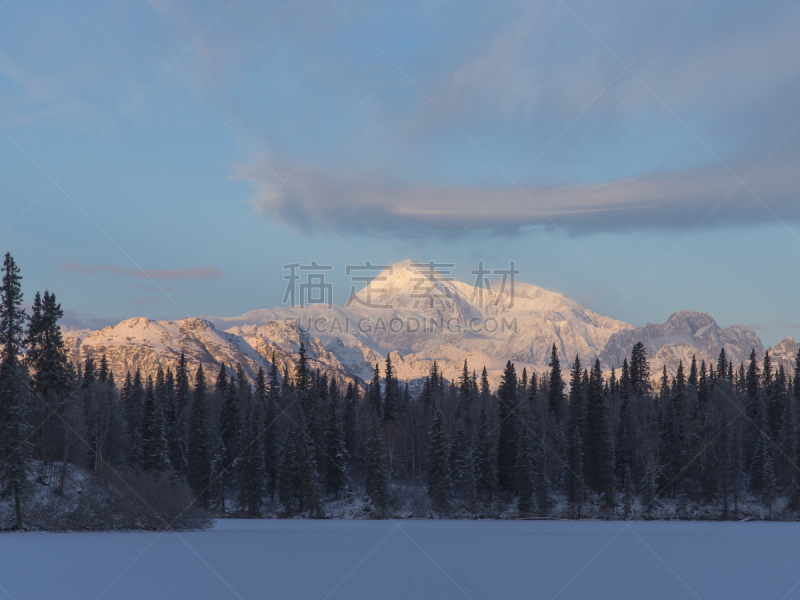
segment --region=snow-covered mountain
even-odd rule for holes
[[[632,328],[630,324],[602,316],[559,294],[528,284],[516,282],[512,293],[510,286],[480,289],[462,282],[446,279],[408,260],[397,264],[380,274],[344,306],[312,305],[256,310],[234,318],[208,317],[221,327],[244,324],[261,325],[297,322],[301,328],[311,327],[310,335],[317,337],[325,344],[324,348],[352,373],[364,379],[370,379],[373,365],[391,351],[399,378],[409,380],[425,377],[435,359],[442,368],[446,378],[455,379],[460,373],[465,359],[475,370],[486,366],[491,379],[497,380],[507,360],[513,360],[520,369],[541,371],[547,367],[551,348],[554,342],[562,356],[580,356],[588,361],[597,356],[614,333]]]
[[[97,364],[104,353],[110,367],[118,381],[128,372],[134,373],[139,368],[145,377],[155,374],[158,368],[175,370],[183,351],[189,365],[189,378],[193,379],[197,366],[201,364],[212,382],[221,363],[232,367],[241,364],[247,377],[253,381],[260,367],[269,372],[274,351],[275,361],[281,373],[286,366],[292,371],[301,340],[305,343],[313,367],[332,374],[344,380],[353,378],[347,371],[335,365],[323,350],[320,342],[288,327],[267,326],[246,328],[235,328],[228,332],[220,331],[209,321],[199,318],[171,321],[155,321],[144,318],[132,318],[97,331],[73,330],[64,332],[64,339],[73,363],[82,363],[91,356]],[[270,344],[260,342],[270,333]]]
[[[787,373],[794,375],[796,363],[796,359],[798,352],[798,344],[792,337],[787,337],[773,347],[768,348],[774,366],[783,366]]]
[[[315,367],[341,379],[370,380],[374,366],[390,353],[399,378],[414,381],[427,375],[435,359],[448,379],[458,378],[465,360],[478,372],[485,365],[491,380],[496,384],[507,360],[512,360],[520,370],[543,372],[547,369],[551,347],[555,343],[565,369],[578,355],[586,365],[598,356],[605,368],[618,368],[638,340],[646,345],[654,377],[664,364],[674,374],[679,361],[690,362],[693,354],[698,360],[715,361],[722,347],[735,363],[746,361],[753,348],[760,358],[765,350],[754,331],[742,326],[720,328],[709,314],[680,310],[663,323],[638,327],[597,314],[560,294],[517,281],[512,292],[510,285],[483,289],[444,277],[406,260],[387,269],[341,307],[321,304],[254,310],[238,317],[193,318],[180,321],[153,321],[137,317],[95,332],[83,330],[65,333],[74,362],[105,353],[117,378],[140,367],[145,375],[176,364],[182,350],[193,365],[202,363],[207,370],[217,370],[221,361],[231,365],[241,363],[250,378],[262,367],[269,368],[273,354],[280,370],[292,368],[302,341]],[[776,358],[792,373],[798,345],[789,337],[772,351]]]
[[[708,364],[715,364],[722,348],[725,348],[727,358],[737,364],[747,361],[753,348],[759,357],[763,356],[764,350],[760,340],[752,329],[738,325],[721,329],[709,314],[683,310],[675,313],[664,324],[652,324],[619,332],[611,336],[604,350],[600,355],[601,362],[608,367],[619,368],[625,358],[630,356],[631,349],[637,342],[641,342],[646,346],[651,363],[652,374],[656,377],[665,364],[669,373],[674,376],[681,361],[687,366],[695,355],[698,363],[704,360]]]

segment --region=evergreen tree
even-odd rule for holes
[[[36,292],[26,338],[26,363],[33,371],[33,390],[44,397],[64,395],[68,390],[71,382],[72,372],[58,322],[63,316],[61,305],[56,302],[55,295],[45,291],[43,299]]]
[[[624,510],[623,518],[627,520],[630,516],[634,500],[634,492],[631,471],[629,467],[626,467],[625,471],[623,489],[624,489],[623,512]]]
[[[343,426],[346,451],[351,462],[357,462],[358,458],[357,447],[358,449],[358,414],[359,388],[349,381],[344,400]]]
[[[249,404],[246,417],[243,421],[242,430],[242,455],[237,473],[239,480],[239,503],[249,517],[257,517],[260,513],[266,486],[266,477],[263,444],[263,417],[261,411],[262,401],[257,400]],[[263,379],[263,371],[259,371]]]
[[[277,431],[277,410],[280,400],[280,386],[277,380],[278,372],[274,361],[275,357],[273,352],[273,360],[270,375],[269,387],[267,388],[263,370],[259,368],[256,381],[255,402],[263,407],[264,420],[263,429],[264,470],[266,479],[266,488],[269,493],[270,500],[274,500],[278,476],[278,450],[276,441]]]
[[[82,373],[81,386],[85,388],[89,387],[96,379],[94,360],[91,356],[87,356]]]
[[[642,342],[637,342],[634,346],[631,354],[630,369],[630,380],[633,397],[642,397],[648,393],[650,389],[650,375],[649,366],[647,360],[646,348]]]
[[[551,494],[552,493],[549,475],[549,459],[548,450],[543,435],[535,445],[534,464],[534,481],[538,510],[543,516],[548,514],[553,504]],[[544,428],[542,424],[539,428]]]
[[[241,420],[239,400],[240,398],[237,383],[246,385],[246,382],[237,382],[236,377],[232,375],[226,383],[227,387],[223,392],[223,404],[219,416],[219,432],[224,448],[224,468],[228,470],[236,458],[238,453],[238,435],[241,428],[240,420]],[[219,384],[220,378],[217,379]]]
[[[727,355],[723,346],[720,351],[717,362],[717,367],[716,371],[718,375],[718,378],[723,379],[727,377],[728,370],[728,366]]]
[[[45,401],[37,403],[32,409],[39,432],[38,448],[36,453],[43,462],[47,463],[50,457],[49,450],[51,439],[63,440],[66,434],[62,419],[72,403],[74,395],[69,392],[74,374],[65,349],[60,326],[57,321],[64,316],[61,307],[56,301],[55,295],[45,291],[43,299],[37,291],[35,296],[25,342],[27,347],[25,363],[32,371],[32,391]]]
[[[534,481],[535,473],[534,443],[532,437],[531,432],[528,426],[522,426],[517,453],[516,478],[516,486],[518,493],[517,505],[518,511],[521,516],[527,515],[533,512],[534,506],[535,485]]]
[[[374,375],[368,389],[368,401],[371,408],[379,418],[383,418],[383,397],[380,384],[380,375],[379,364],[376,363],[374,369]]]
[[[326,492],[334,494],[336,500],[346,485],[347,479],[346,471],[347,465],[347,451],[345,445],[345,436],[341,418],[339,412],[339,397],[338,386],[334,377],[331,384],[330,400],[328,404],[328,412],[326,434],[326,459],[325,469],[326,477]]]
[[[280,460],[278,470],[278,494],[279,500],[287,514],[292,514],[298,510],[300,505],[299,490],[299,460],[297,446],[297,435],[294,424],[290,422],[280,453]]]
[[[471,454],[468,448],[468,443],[465,437],[464,429],[458,424],[453,432],[450,446],[449,467],[452,488],[456,495],[464,496],[471,484],[471,471],[469,458]]]
[[[375,506],[382,514],[387,511],[391,500],[390,475],[387,467],[388,463],[386,446],[380,430],[378,416],[374,414],[370,417],[369,436],[366,446],[365,483],[365,492]]]
[[[657,504],[657,484],[659,476],[658,460],[654,456],[649,456],[645,464],[645,471],[642,483],[642,503],[644,508],[648,515],[652,513]]]
[[[178,409],[178,397],[174,375],[169,367],[165,377],[163,389],[161,393],[160,402],[164,408],[167,449],[170,465],[179,475],[186,475],[186,452],[184,432]]]
[[[211,434],[209,430],[206,381],[202,365],[200,365],[196,372],[188,442],[188,482],[200,506],[210,509],[211,501],[211,485],[213,453]]]
[[[228,389],[228,379],[227,374],[226,367],[224,362],[222,362],[218,374],[216,381],[215,387],[216,391],[223,395],[225,394]]]
[[[142,431],[143,445],[143,466],[144,470],[164,471],[168,463],[163,409],[156,394],[152,377],[148,377],[145,394],[145,399],[143,413],[143,427]],[[159,367],[158,374],[159,383],[163,387],[163,373]]]
[[[135,465],[141,465],[143,457],[142,425],[144,404],[144,387],[142,383],[141,373],[138,368],[133,378],[133,381],[123,397],[124,406],[126,418],[128,425],[128,431],[131,443],[130,456],[130,462]]]
[[[467,360],[465,359],[461,375],[458,380],[459,384],[459,393],[462,400],[469,399],[472,393],[472,379],[469,373]]]
[[[488,422],[487,408],[485,402],[482,405],[479,420],[476,450],[474,464],[476,484],[478,497],[484,500],[491,500],[495,487],[495,472],[492,448],[492,442],[489,430]]]
[[[762,483],[762,493],[763,503],[767,506],[768,512],[768,518],[772,519],[772,511],[776,493],[776,476],[774,466],[774,461],[771,454],[768,449],[764,461],[764,467]]]
[[[663,435],[664,447],[664,453],[668,462],[666,476],[671,481],[675,481],[674,489],[679,493],[685,492],[683,480],[684,470],[688,462],[687,417],[687,394],[686,383],[682,362],[680,362],[678,368],[674,389],[670,391],[664,391],[668,396],[662,399],[666,412]]]
[[[322,502],[323,490],[320,480],[318,464],[316,458],[317,454],[315,445],[306,425],[302,411],[297,411],[296,419],[298,423],[297,432],[298,476],[299,508],[301,512],[308,511],[311,516],[322,516],[323,512]]]
[[[22,507],[22,497],[27,485],[31,447],[29,440],[31,403],[30,378],[26,368],[19,358],[24,339],[23,334],[26,315],[22,307],[21,275],[10,253],[6,253],[2,269],[2,281],[0,285],[0,414],[2,454],[3,461],[0,465],[0,479],[4,484],[7,492],[14,495],[15,529],[23,528]]]
[[[109,369],[107,360],[105,352],[101,357],[101,361],[100,368],[98,374],[98,380],[103,383],[107,382],[109,377]]]
[[[549,363],[550,371],[548,383],[548,411],[559,421],[561,417],[561,411],[565,401],[564,388],[565,390],[565,383],[562,376],[556,345],[553,344]]]
[[[443,514],[448,514],[450,505],[450,493],[451,489],[450,474],[448,467],[449,443],[444,428],[442,411],[438,409],[434,416],[429,435],[429,440],[427,456],[427,493],[434,511]]]
[[[567,426],[566,451],[566,465],[564,477],[567,499],[576,517],[580,520],[585,494],[584,464],[583,437],[584,408],[581,395],[576,388],[575,394],[571,393],[569,408],[569,414]],[[578,371],[576,376],[573,370],[573,378],[580,378],[580,366],[579,361],[576,357]],[[580,386],[580,382],[576,382],[576,386]]]
[[[400,393],[399,384],[392,365],[390,356],[387,352],[385,367],[385,391],[383,405],[383,416],[386,421],[396,421],[398,414],[398,408]]]
[[[182,352],[176,369],[175,378],[175,392],[176,412],[179,417],[188,405],[190,400],[190,389],[187,365],[184,352]]]
[[[485,366],[483,366],[480,382],[480,395],[483,403],[487,403],[489,402],[491,395],[488,377],[487,371]]]
[[[517,380],[514,365],[508,360],[498,391],[498,407],[499,431],[497,449],[497,468],[499,487],[506,492],[514,493],[518,432],[516,412],[518,402],[517,393]]]
[[[296,390],[300,395],[302,399],[310,384],[311,376],[311,372],[308,365],[308,360],[304,344],[302,341],[298,353],[298,360],[296,368],[296,375],[294,383],[294,386]]]
[[[604,393],[602,372],[599,359],[596,359],[589,381],[589,387],[587,395],[587,420],[588,440],[586,455],[586,479],[590,487],[600,494],[604,495],[607,505],[613,508],[614,500],[614,462],[613,445],[608,405]]]

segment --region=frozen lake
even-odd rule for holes
[[[14,600],[68,598],[143,599],[190,599],[254,598],[286,599],[471,598],[620,599],[631,598],[774,599],[800,598],[800,523],[541,522],[393,521],[266,521],[220,520],[213,531],[178,535],[171,533],[8,533],[0,535],[0,595]]]

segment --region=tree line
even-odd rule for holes
[[[681,363],[673,377],[664,369],[654,387],[644,345],[637,343],[619,371],[603,372],[599,360],[585,366],[577,356],[566,372],[554,344],[547,372],[527,374],[508,361],[496,391],[491,389],[485,366],[480,375],[465,362],[459,379],[448,382],[434,360],[428,376],[414,389],[398,380],[390,357],[375,366],[373,379],[363,385],[333,378],[313,368],[302,343],[292,372],[279,370],[274,356],[251,384],[241,366],[222,365],[212,374],[191,365],[183,354],[176,366],[145,377],[138,371],[114,375],[104,356],[88,356],[76,368],[68,360],[58,323],[63,313],[53,293],[35,294],[30,317],[22,309],[21,278],[12,257],[6,253],[0,290],[0,452],[0,495],[14,502],[15,527],[23,527],[24,501],[38,470],[57,472],[54,494],[72,464],[99,476],[106,470],[122,470],[188,487],[196,505],[212,513],[254,517],[268,514],[326,516],[335,505],[356,505],[379,516],[396,513],[471,516],[665,517],[692,518],[696,511],[722,519],[752,515],[755,506],[765,518],[785,518],[798,510],[800,499],[797,480],[799,379],[772,364],[769,352],[760,360],[753,351],[747,364],[734,365],[722,350],[715,364]],[[795,372],[800,373],[799,352]]]

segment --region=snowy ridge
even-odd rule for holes
[[[764,353],[764,348],[753,329],[738,325],[725,328],[720,328],[710,314],[683,310],[675,313],[664,324],[649,324],[644,327],[635,328],[613,335],[600,356],[601,362],[608,367],[619,368],[625,358],[630,356],[631,347],[638,342],[645,343],[651,363],[651,375],[657,377],[665,365],[669,374],[674,375],[680,362],[687,366],[695,355],[699,365],[701,361],[715,365],[720,352],[724,347],[728,360],[737,365],[748,360],[753,349],[760,358]]]
[[[292,370],[293,360],[299,347],[299,338],[281,338],[270,346],[257,344],[260,336],[237,331],[221,332],[209,321],[199,318],[171,321],[155,321],[144,318],[132,318],[91,333],[84,330],[64,331],[64,338],[72,362],[79,365],[91,356],[98,364],[101,356],[105,354],[110,368],[119,381],[127,373],[140,369],[144,377],[154,376],[158,368],[175,370],[183,351],[189,366],[189,376],[192,380],[198,366],[202,365],[208,376],[213,377],[222,362],[230,366],[242,365],[246,376],[253,382],[260,367],[268,372],[271,366],[272,350],[275,350],[276,362],[281,372],[285,366]],[[349,374],[318,359],[319,340],[311,339],[304,339],[313,364],[319,362],[322,369],[344,379],[350,379]]]
[[[310,305],[253,310],[238,317],[193,318],[180,321],[154,321],[137,317],[94,332],[82,329],[64,332],[74,363],[105,353],[117,378],[139,367],[145,375],[154,374],[158,367],[174,369],[182,350],[195,371],[197,363],[214,372],[222,361],[229,365],[241,364],[251,380],[260,368],[270,369],[273,353],[279,370],[292,372],[300,344],[304,344],[313,367],[341,380],[369,381],[376,363],[382,363],[390,352],[399,379],[413,382],[426,376],[435,360],[446,378],[457,380],[466,359],[470,368],[479,372],[485,365],[491,382],[496,385],[507,359],[515,362],[518,371],[546,372],[551,348],[555,343],[565,370],[578,355],[586,365],[598,358],[605,369],[619,368],[635,343],[642,341],[647,348],[653,378],[658,377],[663,366],[673,375],[681,361],[688,365],[693,357],[714,364],[722,347],[734,364],[747,361],[753,348],[760,359],[765,350],[754,331],[741,325],[721,328],[707,312],[678,311],[664,323],[638,327],[597,314],[560,294],[529,284],[517,282],[513,290],[481,289],[462,282],[427,274],[407,259],[382,273],[342,306]],[[793,375],[797,344],[789,337],[771,351],[777,362]],[[452,323],[455,327],[391,330],[388,323]],[[420,297],[421,288],[436,286],[435,301]],[[477,331],[468,326],[478,322]]]

